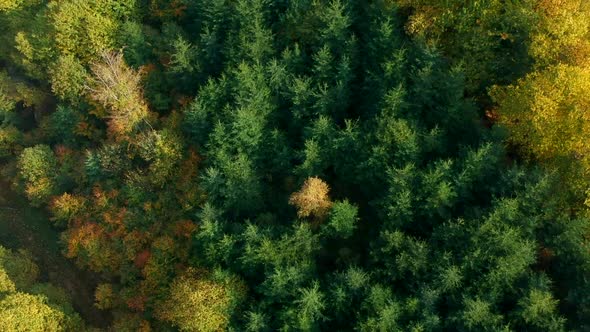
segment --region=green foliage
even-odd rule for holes
[[[13,282],[19,290],[28,290],[35,282],[39,275],[39,269],[33,260],[33,259],[29,253],[23,250],[15,252],[0,246],[0,269],[5,272],[11,282]]]
[[[317,330],[318,322],[326,318],[325,317],[322,312],[325,308],[323,294],[320,292],[318,283],[316,281],[311,287],[302,289],[300,297],[296,302],[298,304],[297,323],[299,329],[307,331]]]
[[[76,263],[97,273],[96,306],[113,314],[113,330],[153,331],[557,331],[590,329],[590,253],[588,212],[581,204],[586,195],[586,128],[588,48],[587,6],[581,1],[539,1],[327,0],[206,0],[154,1],[74,0],[34,2],[0,1],[0,26],[7,28],[2,35],[0,86],[0,161],[3,174],[17,173],[12,182],[37,206],[46,205],[56,226],[61,227],[64,253]],[[47,284],[35,284],[36,269],[28,256],[0,251],[0,330],[82,330],[64,291]],[[510,131],[494,126],[499,119]]]
[[[478,299],[473,300],[471,299],[465,299],[465,309],[462,313],[461,317],[459,318],[467,331],[473,331],[477,330],[482,331],[492,331],[505,330],[508,328],[501,326],[502,316],[494,313],[489,302]]]
[[[12,280],[10,278],[7,273],[4,269],[0,269],[0,293],[11,292],[15,292],[16,290],[16,286]]]
[[[23,0],[2,0],[4,1],[0,2],[0,11],[9,11],[17,9],[18,7],[22,5]]]
[[[55,178],[57,170],[57,160],[52,150],[46,145],[37,145],[37,146],[24,149],[18,159],[18,166],[20,177],[24,180],[25,192],[33,205],[39,205],[48,200],[51,195],[55,194],[57,190]]]
[[[174,50],[171,56],[171,70],[174,72],[190,73],[196,70],[199,70],[198,64],[194,64],[197,53],[193,46],[188,42],[181,37],[180,37],[174,42],[173,46]]]
[[[50,5],[52,26],[55,31],[55,44],[60,54],[77,56],[87,63],[97,58],[101,53],[113,48],[115,44],[115,34],[122,20],[133,15],[135,0],[118,1],[106,0],[83,1],[71,0]]]
[[[16,111],[17,106],[23,106],[27,107],[36,106],[40,106],[44,97],[44,93],[31,84],[12,77],[6,71],[0,71],[0,122],[4,125],[15,122],[15,116],[14,111]]]
[[[72,55],[64,55],[59,57],[54,66],[49,72],[51,78],[52,90],[55,95],[63,99],[70,100],[74,102],[79,100],[83,92],[87,77],[87,72],[80,62]]]
[[[536,289],[531,289],[528,295],[518,302],[522,309],[522,315],[524,322],[533,327],[540,330],[553,331],[564,331],[564,319],[556,315],[557,309],[557,300],[555,300],[550,292]]]
[[[56,111],[42,120],[44,121],[41,125],[46,132],[44,133],[48,139],[53,143],[64,143],[70,146],[76,146],[79,137],[77,134],[77,127],[81,120],[81,115],[71,107],[59,105]]]
[[[121,31],[117,34],[118,44],[122,45],[126,61],[130,66],[137,67],[146,63],[151,58],[151,51],[149,47],[149,41],[143,30],[144,27],[139,23],[134,21],[125,21],[121,27]]]
[[[30,288],[30,293],[46,297],[49,304],[53,307],[63,312],[67,315],[73,315],[71,319],[77,319],[78,317],[73,316],[77,315],[71,303],[71,299],[64,289],[55,286],[49,283],[39,283]],[[77,322],[81,324],[81,321]]]
[[[16,102],[12,100],[3,87],[1,90],[0,88],[0,111],[4,119],[5,116],[6,118],[6,114],[14,110]]]
[[[256,63],[260,63],[267,59],[271,54],[273,50],[273,45],[272,34],[265,21],[265,7],[268,7],[268,0],[239,0],[236,4],[237,15],[235,15],[237,25],[239,26],[234,48],[230,52],[229,59],[246,59]]]
[[[150,179],[155,185],[160,186],[164,185],[174,174],[176,168],[182,157],[182,143],[180,138],[168,129],[161,132],[150,132],[140,143],[140,154],[144,160],[150,163],[149,170],[149,175]]]
[[[225,211],[230,211],[233,213],[239,213],[255,211],[258,209],[261,203],[261,187],[259,178],[253,168],[252,161],[244,154],[240,154],[235,157],[224,155],[218,156],[219,160],[219,168],[207,168],[203,177],[203,184],[204,188],[209,194],[212,201],[222,206]]]
[[[527,47],[530,42],[529,37],[532,31],[538,23],[535,11],[535,1],[523,1],[506,3],[502,1],[496,0],[466,4],[460,1],[433,1],[399,0],[400,6],[411,8],[413,12],[406,24],[406,31],[418,38],[424,40],[428,43],[438,45],[455,63],[459,63],[464,66],[469,82],[467,87],[471,91],[485,91],[486,87],[496,83],[508,83],[526,71],[531,61],[527,53]]]
[[[22,139],[22,134],[16,127],[12,126],[7,126],[0,129],[0,158],[6,158],[12,156],[14,156],[16,151],[18,150],[18,146]]]
[[[49,284],[35,284],[40,271],[29,254],[23,250],[15,252],[0,246],[0,328],[4,331],[69,331],[83,329],[84,325],[78,315],[73,309],[69,299],[65,294],[63,290]]]
[[[348,238],[352,236],[356,227],[356,224],[358,220],[358,208],[346,200],[341,202],[335,202],[330,213],[328,225],[328,232],[334,235],[344,238]]]

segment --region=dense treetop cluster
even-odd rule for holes
[[[587,138],[590,133],[590,2],[582,0],[465,1],[453,0],[0,0],[0,158],[2,175],[35,206],[47,209],[55,226],[62,230],[62,251],[81,267],[95,272],[104,281],[95,289],[96,306],[113,314],[113,331],[578,331],[590,329],[590,147]],[[0,249],[0,330],[13,331],[79,331],[87,326],[52,285],[33,286],[15,266],[33,268],[25,254]]]

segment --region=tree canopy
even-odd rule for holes
[[[4,331],[44,331],[61,332],[78,330],[84,328],[83,322],[75,312],[71,312],[67,297],[62,301],[56,301],[51,292],[47,292],[53,288],[36,283],[39,272],[38,268],[26,251],[15,252],[0,246],[0,329]]]
[[[63,254],[97,278],[94,306],[110,314],[113,331],[582,331],[590,328],[590,225],[589,202],[590,160],[588,105],[590,8],[584,0],[464,1],[406,0],[301,0],[295,1],[239,0],[116,1],[112,0],[0,1],[0,119],[0,176],[34,206],[46,209],[53,226],[60,230]],[[62,292],[37,283],[38,270],[27,254],[0,250],[0,330],[77,330],[83,325],[79,315],[65,307]]]

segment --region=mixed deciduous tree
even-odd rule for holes
[[[581,185],[582,194],[586,189],[585,182],[579,181],[587,179],[589,166],[588,147],[585,139],[590,123],[585,110],[590,101],[587,96],[588,83],[590,79],[590,71],[585,68],[567,65],[559,65],[543,71],[531,74],[513,86],[495,89],[493,96],[498,103],[498,110],[501,122],[507,126],[511,132],[510,140],[519,147],[523,154],[546,162],[570,174],[570,181],[573,186]]]
[[[101,54],[101,60],[93,64],[92,69],[93,76],[90,78],[86,89],[89,91],[91,98],[99,103],[107,109],[107,116],[111,130],[117,134],[124,135],[129,133],[148,116],[148,109],[143,98],[140,73],[129,67],[125,64],[122,53],[110,53],[109,52]]]
[[[67,326],[65,320],[65,315],[61,312],[50,307],[46,302],[45,297],[16,292],[5,296],[0,301],[0,329],[7,331],[59,331],[67,331]]]
[[[531,38],[530,54],[536,63],[533,71],[510,86],[492,88],[491,95],[498,107],[495,111],[499,116],[499,121],[509,129],[511,134],[510,140],[524,156],[539,160],[551,169],[556,169],[563,177],[579,202],[588,189],[588,161],[584,136],[588,126],[588,120],[585,114],[588,102],[585,96],[589,77],[590,46],[588,19],[590,15],[590,8],[585,2],[575,0],[558,3],[551,1],[540,1],[536,9],[541,22],[536,26]]]
[[[51,195],[55,194],[57,190],[55,177],[57,172],[57,160],[53,152],[49,146],[45,145],[38,145],[33,147],[25,148],[19,157],[18,162],[19,173],[24,182],[25,192],[33,204],[39,205],[47,201]]]
[[[57,97],[75,102],[80,99],[84,91],[84,86],[86,83],[88,74],[82,64],[71,54],[60,56],[54,65],[55,66],[48,71],[51,78],[52,91]]]
[[[58,332],[76,330],[85,328],[79,316],[72,310],[68,298],[58,295],[63,293],[62,289],[46,284],[37,284],[36,280],[40,271],[26,251],[15,252],[0,246],[0,328],[4,331],[53,331]]]

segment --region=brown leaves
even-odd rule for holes
[[[174,232],[176,236],[180,237],[189,238],[191,237],[193,233],[197,228],[196,224],[194,223],[190,220],[182,220],[177,222],[176,222],[174,226]]]
[[[134,260],[134,264],[137,268],[141,269],[146,265],[149,260],[151,256],[151,254],[150,250],[146,250],[148,249],[142,251],[137,254]]]
[[[147,301],[147,297],[142,295],[138,295],[136,296],[131,298],[126,301],[127,306],[131,309],[138,312],[142,312],[145,310],[145,306]]]

